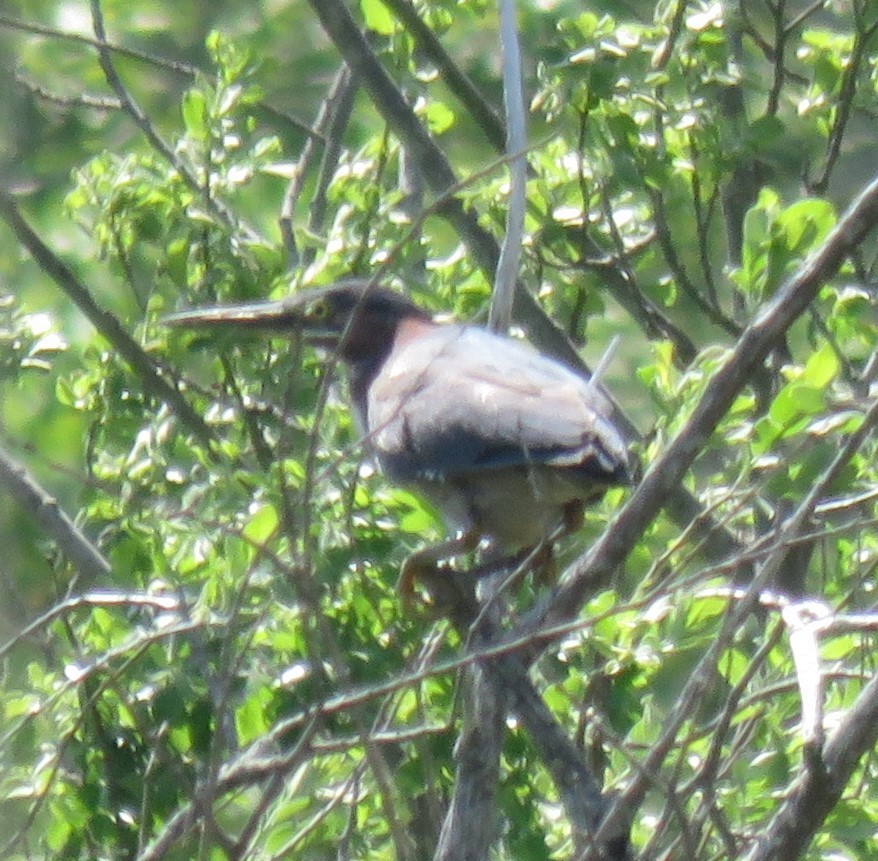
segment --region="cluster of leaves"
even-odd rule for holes
[[[283,92],[323,77],[326,47],[253,60],[269,36],[204,38],[205,64],[164,114],[132,70],[126,99],[152,106],[137,138],[115,146],[125,113],[104,118],[96,152],[79,142],[69,181],[51,188],[68,221],[46,227],[57,239],[77,224],[75,247],[101,309],[127,321],[144,355],[204,421],[197,425],[155,394],[119,354],[109,329],[82,333],[66,300],[45,302],[45,286],[5,248],[2,267],[28,277],[22,300],[33,310],[51,304],[72,348],[55,362],[64,342],[49,319],[0,303],[2,421],[35,472],[75,505],[78,522],[111,564],[112,581],[87,582],[53,551],[40,563],[38,585],[27,585],[16,552],[2,574],[10,605],[37,621],[22,634],[10,613],[0,741],[0,854],[12,858],[431,857],[452,791],[460,633],[402,613],[393,583],[406,551],[441,534],[433,512],[373,474],[328,370],[300,343],[233,342],[167,331],[158,318],[178,307],[281,295],[295,285],[383,270],[408,282],[424,304],[472,319],[484,311],[491,282],[439,199],[424,196],[423,165],[365,105],[353,100],[340,151],[315,169],[314,141],[332,151],[325,122],[314,135],[275,131]],[[859,128],[874,130],[877,23],[857,0],[854,15],[785,17],[781,3],[765,21],[749,1],[731,21],[718,4],[642,6],[641,14],[582,12],[577,3],[521,11],[521,38],[533,68],[525,278],[567,335],[596,360],[610,331],[622,331],[625,344],[605,380],[649,435],[639,449],[647,462],[680,430],[751,319],[835,226],[838,165],[856,162]],[[685,483],[712,518],[708,533],[659,517],[633,549],[613,588],[591,597],[575,630],[532,669],[552,713],[612,788],[625,788],[652,763],[631,838],[644,857],[737,858],[770,825],[804,761],[795,670],[776,605],[726,630],[736,600],[728,584],[794,537],[808,553],[787,563],[781,585],[793,594],[820,593],[832,611],[873,610],[875,443],[853,453],[804,539],[781,528],[863,419],[876,341],[872,262],[861,255],[822,291],[704,446]],[[444,58],[429,51],[394,3],[365,0],[358,5],[378,57],[391,69],[460,178],[459,199],[491,229],[502,227],[508,192],[490,121],[462,108]],[[497,794],[506,824],[497,857],[569,856],[572,838],[550,771],[520,726],[510,726]],[[488,3],[419,3],[420,20],[471,61],[467,73],[491,96],[498,95]],[[809,851],[814,859],[867,857],[874,850],[878,776],[869,760]],[[827,724],[848,712],[872,669],[869,637],[856,630],[826,641]],[[592,512],[568,559],[598,535],[625,495],[619,490]],[[27,435],[33,371],[52,382],[40,430]],[[532,604],[541,585],[527,583],[509,601],[519,611]],[[720,533],[734,536],[738,554],[710,552]],[[692,712],[676,718],[694,678],[701,684]],[[301,32],[318,33],[312,12],[298,11]],[[23,36],[18,57],[42,56]],[[76,67],[81,80],[95,86],[97,72]]]

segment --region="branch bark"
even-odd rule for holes
[[[795,861],[800,858],[827,816],[839,801],[860,759],[878,743],[878,675],[866,686],[851,709],[846,713],[825,745],[822,758],[823,768],[813,765],[805,770],[793,786],[787,799],[772,821],[765,836],[758,840],[744,861]]]
[[[456,755],[458,763],[452,800],[442,828],[434,861],[484,861],[500,832],[495,800],[499,780],[500,754],[505,733],[505,722],[509,695],[498,683],[497,677],[485,665],[477,665],[470,670],[468,698],[465,708],[464,723],[457,745]]]

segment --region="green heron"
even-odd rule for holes
[[[304,291],[279,301],[191,310],[166,318],[171,325],[258,330],[267,333],[299,333],[308,342],[334,351],[348,367],[351,403],[366,441],[386,477],[419,493],[440,511],[455,538],[417,550],[405,561],[400,577],[400,591],[410,601],[416,581],[430,581],[441,563],[473,550],[482,542],[510,560],[547,544],[559,528],[574,529],[585,505],[600,498],[609,486],[628,483],[632,471],[625,441],[610,419],[611,406],[597,385],[523,343],[476,326],[436,322],[429,313],[399,293],[358,280],[347,280],[322,288]]]

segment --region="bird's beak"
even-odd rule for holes
[[[175,327],[246,330],[269,333],[273,332],[288,333],[302,329],[302,319],[298,309],[287,300],[278,301],[202,308],[173,314],[161,319],[163,324]]]
[[[340,334],[335,328],[318,326],[304,318],[302,301],[296,301],[297,296],[284,300],[236,305],[207,307],[173,314],[163,318],[162,323],[172,327],[207,329],[239,333],[250,332],[254,334],[275,334],[302,337],[304,341],[318,348],[333,348],[338,345]]]

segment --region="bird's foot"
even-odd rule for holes
[[[463,535],[451,540],[423,548],[410,555],[403,564],[397,586],[405,606],[410,607],[418,606],[429,611],[434,617],[453,615],[457,607],[466,607],[474,603],[474,591],[471,577],[465,572],[459,572],[441,563],[472,550],[477,542],[471,536]],[[426,594],[426,600],[422,600],[421,591]]]

